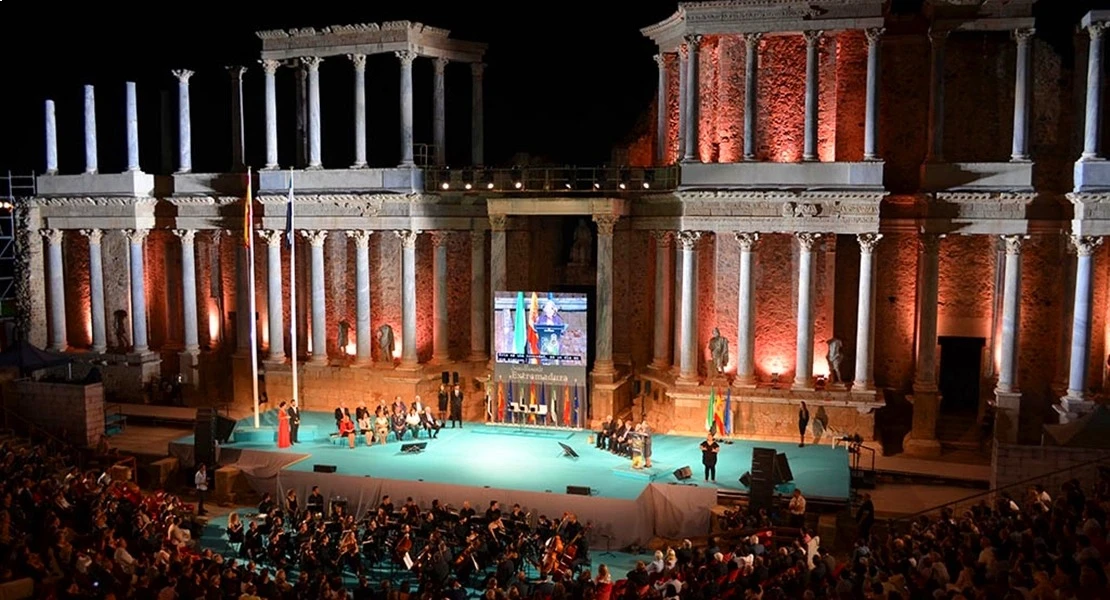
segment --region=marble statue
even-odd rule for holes
[[[130,345],[130,341],[128,336],[127,327],[128,314],[126,310],[120,309],[113,312],[113,324],[117,347],[122,352],[126,352]]]
[[[713,335],[708,346],[711,354],[713,371],[711,375],[716,376],[723,374],[729,360],[729,341],[720,334],[719,328],[714,328]]]
[[[389,324],[383,324],[378,330],[378,341],[380,352],[380,356],[379,360],[382,362],[392,363],[394,355],[394,334],[392,328]]]
[[[347,353],[347,348],[350,342],[350,324],[345,320],[341,320],[338,324],[337,343],[337,347],[341,353]]]
[[[586,220],[580,219],[576,228],[570,257],[570,264],[581,266],[592,264],[592,256],[593,235],[589,225]]]
[[[843,380],[841,376],[840,367],[843,357],[843,342],[837,338],[834,337],[826,341],[828,348],[826,357],[828,364],[830,375],[830,381],[833,383],[842,383]]]

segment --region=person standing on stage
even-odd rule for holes
[[[195,488],[197,491],[198,498],[197,515],[205,515],[207,512],[204,507],[204,501],[208,488],[208,484],[207,469],[205,463],[200,463],[197,470],[194,478]]]
[[[290,419],[287,411],[285,402],[281,402],[277,411],[278,422],[277,435],[277,442],[278,448],[286,448],[291,445],[290,434]]]
[[[805,433],[809,423],[810,415],[806,402],[802,401],[800,407],[798,415],[798,423],[800,438],[800,442],[799,447],[805,447]]]
[[[703,456],[703,464],[705,471],[705,481],[715,481],[716,467],[719,450],[719,444],[715,441],[712,433],[708,433],[705,441],[701,442],[700,446]]]
[[[456,383],[450,397],[450,417],[453,429],[458,422],[458,427],[462,429],[462,416],[463,394],[460,385]]]
[[[438,412],[437,417],[440,422],[447,422],[448,407],[450,395],[445,384],[441,383],[438,393]]]
[[[340,429],[340,424],[343,420],[345,415],[349,420],[350,416],[349,410],[346,406],[346,402],[340,401],[339,406],[335,409],[334,414],[337,430]]]
[[[298,435],[299,429],[300,417],[298,403],[296,399],[293,399],[290,404],[287,413],[289,417],[290,437],[290,443],[295,444],[299,443]]]

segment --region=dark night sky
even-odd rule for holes
[[[176,131],[176,83],[170,69],[192,68],[193,158],[195,171],[224,171],[230,162],[230,84],[224,65],[243,64],[250,66],[245,82],[248,163],[258,167],[263,161],[262,72],[257,63],[261,42],[252,34],[256,30],[409,19],[452,30],[452,37],[487,43],[485,101],[487,164],[508,164],[521,151],[558,163],[607,163],[612,145],[626,138],[654,98],[657,74],[653,46],[637,29],[667,17],[677,8],[675,2],[643,0],[600,15],[597,3],[567,2],[535,4],[509,13],[477,3],[412,3],[410,9],[334,7],[282,10],[275,5],[238,5],[225,12],[208,6],[159,9],[148,23],[103,9],[27,7],[26,16],[9,16],[0,23],[0,52],[8,58],[0,106],[0,170],[43,171],[43,100],[51,97],[57,104],[61,172],[83,172],[82,84],[96,84],[100,171],[117,173],[124,167],[123,90],[127,79],[139,83],[141,160],[144,171],[159,172],[159,90],[169,90]],[[344,167],[353,160],[352,69],[347,59],[334,56],[321,67],[324,161],[328,167]],[[396,164],[398,156],[398,60],[380,55],[368,63],[369,140],[371,164]],[[469,163],[469,68],[452,64],[447,71],[448,163]],[[416,142],[430,142],[432,65],[422,58],[414,70]],[[278,104],[282,166],[293,162],[293,71],[285,69],[279,72]]]

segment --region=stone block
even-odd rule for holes
[[[681,189],[712,188],[785,188],[838,189],[851,188],[882,189],[884,163],[880,161],[862,162],[804,162],[798,163],[770,162],[706,163],[686,163],[681,165]]]
[[[103,174],[55,175],[44,175],[36,177],[37,193],[42,196],[111,197],[152,197],[155,192],[155,175],[139,172],[127,172],[123,173]]]
[[[963,162],[961,163],[926,163],[921,168],[922,187],[929,191],[1033,191],[1034,162]]]
[[[334,194],[359,192],[388,191],[396,193],[423,192],[425,172],[418,168],[370,168],[368,169],[326,169],[294,171],[293,176],[296,193],[300,193],[325,191]],[[290,172],[283,170],[261,171],[258,176],[260,193],[284,194],[288,192]]]
[[[82,446],[95,447],[104,435],[104,387],[102,383],[88,384],[43,382],[25,379],[15,381],[16,401],[16,410],[19,415],[55,435],[68,437],[69,441]]]
[[[175,457],[170,456],[153,462],[149,467],[150,479],[150,485],[155,489],[162,489],[167,487],[167,483],[173,482],[176,475],[179,471],[180,467],[179,460]]]

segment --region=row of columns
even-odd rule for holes
[[[139,144],[137,98],[137,90],[135,82],[125,82],[125,122],[126,172],[136,172],[140,171],[139,160]],[[83,92],[85,174],[95,174],[99,173],[95,91],[94,86],[85,84]],[[47,99],[45,103],[45,131],[46,175],[57,175],[59,171],[58,159],[56,109],[54,101]]]
[[[679,156],[682,162],[699,162],[698,143],[698,114],[700,103],[698,56],[702,35],[686,35],[677,52],[679,85]],[[812,30],[802,32],[806,47],[806,69],[804,103],[804,128],[803,161],[818,161],[819,67],[819,44],[823,31]],[[878,160],[879,86],[880,51],[879,42],[885,30],[881,28],[865,29],[868,45],[865,113],[864,160]],[[745,76],[745,100],[743,124],[743,160],[755,160],[758,101],[758,52],[763,33],[756,32],[743,34],[746,47]],[[667,133],[667,70],[664,55],[655,55],[658,68],[657,163],[666,163]]]

